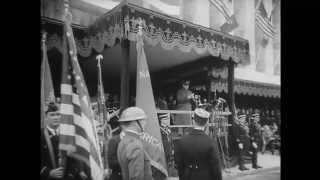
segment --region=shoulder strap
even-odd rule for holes
[[[45,127],[44,129],[44,134],[46,142],[48,146],[49,154],[51,161],[53,169],[54,168],[56,168],[55,155],[54,157],[53,149],[51,141],[49,137],[48,131]]]

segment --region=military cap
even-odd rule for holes
[[[188,84],[189,86],[190,82],[189,80],[184,80],[183,79],[182,84]]]
[[[146,119],[147,117],[146,113],[140,108],[138,107],[130,107],[126,109],[121,113],[120,120],[119,118],[118,122],[126,122],[138,120],[142,119]]]
[[[54,112],[59,110],[59,106],[55,103],[54,102],[50,102],[47,107],[46,112],[46,113],[50,112]]]
[[[194,111],[195,115],[201,118],[209,118],[210,117],[210,113],[205,110],[201,108],[196,108]]]

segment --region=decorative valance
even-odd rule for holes
[[[96,51],[101,52],[104,45],[111,46],[115,45],[117,39],[123,37],[128,39],[131,41],[136,41],[136,34],[138,31],[138,26],[141,25],[143,29],[143,37],[147,45],[155,46],[160,45],[163,49],[172,50],[178,49],[183,52],[189,52],[193,51],[199,54],[207,53],[224,60],[228,60],[231,58],[235,63],[249,64],[249,45],[248,41],[238,37],[232,36],[201,26],[184,21],[156,12],[128,3],[122,3],[109,12],[97,19],[95,23],[89,27],[89,45],[88,43],[86,49],[94,48]]]
[[[228,60],[231,58],[235,63],[247,64],[250,62],[249,55],[249,45],[248,41],[236,36],[232,36],[201,26],[184,21],[146,9],[140,7],[129,3],[123,3],[111,10],[106,14],[97,19],[95,23],[86,29],[82,29],[84,35],[77,37],[77,33],[75,31],[75,38],[78,54],[83,57],[87,57],[90,56],[93,50],[100,53],[107,47],[113,47],[122,37],[130,40],[131,41],[136,41],[136,34],[138,31],[139,22],[143,28],[143,38],[147,45],[155,46],[160,45],[163,49],[170,50],[175,50],[177,49],[183,52],[189,52],[193,51],[200,55],[207,53],[224,60]],[[54,47],[61,52],[62,46],[62,38],[60,33],[48,33],[47,46],[49,50]]]
[[[280,98],[281,90],[280,86],[274,85],[269,85],[260,83],[245,81],[237,79],[236,79],[234,83],[234,92],[237,94],[267,97]],[[228,93],[228,84],[226,79],[219,79],[218,81],[212,82],[211,87],[211,91],[214,92],[216,91],[222,93],[220,92]],[[198,86],[194,88],[197,90],[205,90],[205,86]]]

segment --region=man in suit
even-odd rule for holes
[[[176,143],[175,148],[175,162],[177,167],[180,180],[194,180],[192,179],[201,180],[221,180],[222,176],[220,162],[216,142],[207,135],[206,135],[204,131],[209,119],[210,114],[203,109],[197,108],[194,114],[194,127],[190,133],[190,134],[183,137]]]
[[[122,112],[119,121],[121,128],[125,134],[118,146],[117,153],[117,157],[121,168],[122,180],[152,180],[152,173],[150,161],[146,154],[142,143],[140,139],[140,134],[144,131],[144,127],[146,123],[146,119],[147,117],[145,113],[141,108],[135,107],[129,107]]]
[[[258,113],[254,113],[256,114],[252,114],[251,120],[254,122],[250,123],[249,133],[250,139],[250,150],[252,153],[251,158],[252,156],[252,168],[257,169],[262,167],[257,164],[257,158],[258,148],[258,144],[260,144],[261,138],[261,130],[260,132],[261,127],[259,123],[260,117]]]

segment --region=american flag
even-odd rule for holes
[[[261,29],[264,34],[268,37],[273,39],[275,35],[275,29],[272,24],[270,18],[269,19],[265,8],[263,2],[260,1],[256,10],[255,15],[255,23],[258,28]]]
[[[70,24],[71,20],[66,18],[65,22],[64,51],[62,76],[61,93],[61,115],[60,134],[59,149],[68,156],[73,157],[85,163],[90,170],[91,179],[96,180],[103,180],[103,167],[95,124],[94,115],[90,102],[88,91],[81,71],[77,57],[77,52],[72,29]]]
[[[224,16],[227,21],[227,22],[231,24],[233,20],[231,19],[232,13],[230,9],[229,7],[228,9],[228,5],[223,1],[225,0],[209,0],[210,3],[215,6],[220,13]],[[229,1],[231,0],[227,0]]]

